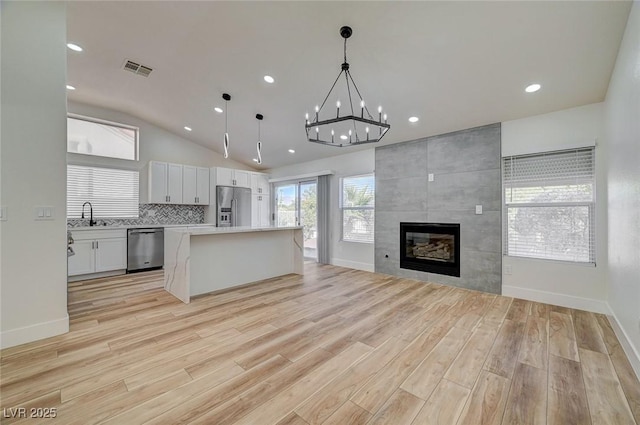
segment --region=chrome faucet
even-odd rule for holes
[[[98,223],[97,222],[93,220],[93,214],[92,205],[91,203],[87,201],[82,206],[82,211],[81,218],[84,219],[85,217],[84,208],[86,204],[89,204],[90,209],[90,213],[89,226],[94,226]]]

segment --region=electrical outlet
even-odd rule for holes
[[[429,182],[433,182],[434,180],[434,175],[433,173],[429,173],[428,176],[428,180]]]
[[[505,265],[504,270],[504,274],[507,275],[512,275],[512,266],[510,265]]]
[[[478,215],[482,214],[483,208],[482,210],[482,205],[476,205],[475,208],[475,214],[479,214]]]

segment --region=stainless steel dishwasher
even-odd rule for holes
[[[158,268],[162,268],[164,261],[164,228],[139,228],[137,229],[128,229],[127,238],[127,272],[133,272]]]

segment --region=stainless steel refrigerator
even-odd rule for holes
[[[248,188],[242,188],[223,186],[217,186],[216,194],[217,210],[217,220],[216,225],[219,227],[242,226],[251,226],[251,190]]]

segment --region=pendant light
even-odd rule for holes
[[[352,27],[342,26],[339,33],[344,40],[344,61],[341,66],[341,70],[320,106],[315,105],[315,115],[310,118],[309,114],[305,114],[305,128],[308,141],[335,147],[351,146],[360,144],[379,142],[390,128],[387,119],[387,114],[382,115],[382,107],[378,106],[378,115],[377,119],[372,116],[362,97],[360,92],[351,75],[350,66],[347,60],[347,40],[353,33]],[[323,109],[343,74],[346,86],[342,93],[346,98],[343,106],[337,99],[335,113]],[[348,141],[342,144],[338,139]],[[354,101],[359,101],[354,108]],[[356,94],[358,99],[352,99]],[[360,107],[359,114],[357,109],[358,105]],[[341,105],[343,114],[341,116]]]
[[[261,150],[262,147],[260,131],[261,122],[264,118],[262,114],[256,114],[256,118],[258,121],[258,131],[257,152],[257,162],[258,164],[262,164]]]
[[[229,157],[229,145],[228,122],[228,103],[231,99],[230,95],[226,93],[225,92],[222,96],[222,97],[225,101],[225,129],[223,146],[224,148],[224,157],[225,159]]]

